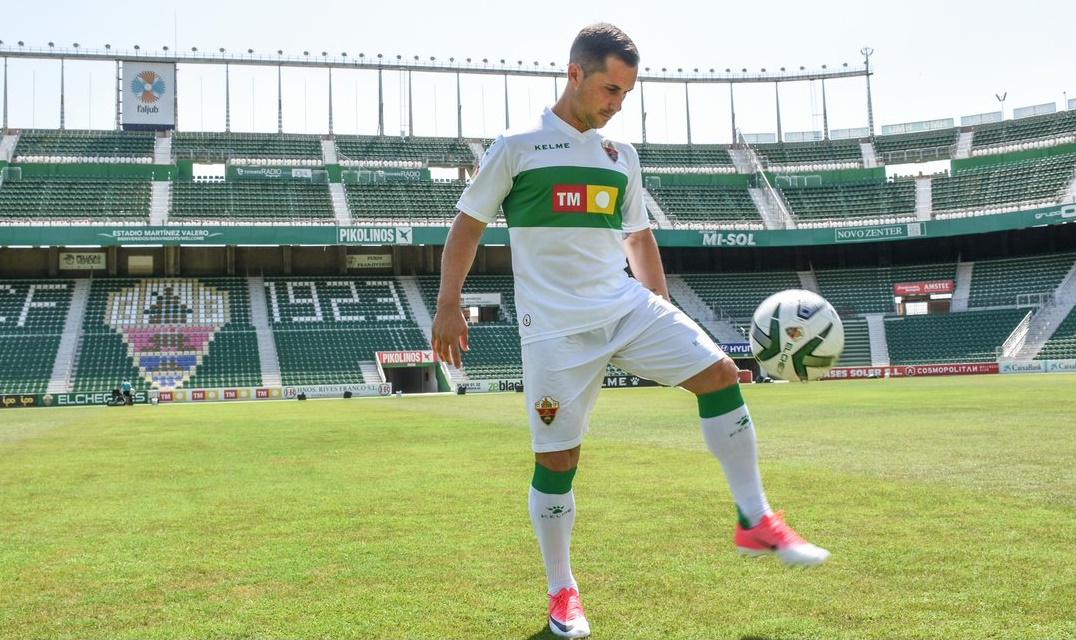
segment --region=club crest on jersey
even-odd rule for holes
[[[789,338],[795,342],[801,339],[804,335],[804,331],[802,327],[793,325],[785,328],[785,331]]]
[[[619,153],[612,141],[608,139],[602,139],[601,144],[602,148],[613,163],[616,163],[619,157]]]
[[[559,402],[549,396],[543,396],[540,400],[535,403],[535,408],[540,418],[544,424],[549,425],[554,421],[557,412],[559,408]]]

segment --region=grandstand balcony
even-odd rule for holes
[[[252,181],[205,182],[175,181],[172,186],[172,208],[169,220],[186,223],[193,222],[214,224],[264,222],[316,224],[329,223],[335,219],[330,192],[327,184],[298,181]]]
[[[978,125],[975,130],[971,155],[983,155],[1014,150],[1044,147],[1076,142],[1076,110],[1066,110],[1061,112]]]
[[[783,142],[773,143],[760,143],[751,145],[767,169],[775,171],[785,167],[795,167],[805,165],[812,165],[833,169],[862,167],[862,153],[858,140],[852,138],[846,140],[829,140],[787,143]]]
[[[154,132],[110,130],[59,130],[25,129],[20,131],[13,158],[14,162],[39,163],[132,163],[151,164],[154,150],[155,136]]]
[[[388,163],[405,163],[410,167],[472,167],[475,163],[476,159],[467,139],[414,136],[369,136],[339,135],[335,139],[341,165],[351,167],[374,166],[384,166]]]
[[[881,158],[885,164],[898,164],[947,159],[952,157],[960,130],[954,127],[949,128],[917,132],[877,136],[872,142],[877,156]]]
[[[349,208],[353,222],[365,224],[376,223],[400,223],[449,226],[456,213],[456,204],[466,185],[465,181],[409,181],[405,182],[386,182],[344,183]]]
[[[662,210],[675,226],[695,226],[734,225],[739,228],[763,228],[762,220],[747,188],[740,186],[712,185],[687,185],[663,187],[651,186],[647,189],[658,203]]]
[[[936,217],[943,218],[969,213],[989,213],[1034,207],[1057,203],[1076,174],[1076,152],[1043,156],[993,164],[956,169],[951,175],[940,175],[932,178],[932,202]]]
[[[780,189],[798,222],[814,223],[823,222],[828,226],[880,221],[891,222],[914,220],[916,214],[915,181],[908,179],[892,182],[876,182],[872,181],[799,187],[785,186]]]
[[[321,137],[316,135],[275,133],[189,132],[176,131],[172,135],[172,151],[175,158],[205,162],[233,162],[246,163],[251,160],[311,166],[322,162]]]
[[[135,222],[148,223],[152,183],[149,177],[83,177],[61,176],[24,176],[19,179],[4,181],[0,190],[0,220],[7,222],[37,222],[49,220],[59,221],[66,224],[79,223]]]
[[[727,145],[709,144],[682,144],[638,143],[633,145],[638,153],[641,165],[647,173],[735,173],[735,168]]]

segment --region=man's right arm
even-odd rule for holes
[[[445,242],[442,258],[440,287],[437,299],[437,307],[433,322],[431,340],[433,348],[438,357],[458,369],[461,365],[461,352],[468,349],[468,334],[467,323],[460,306],[462,286],[474,260],[481,236],[487,224],[465,213],[459,213],[454,220]]]

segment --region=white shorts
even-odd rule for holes
[[[668,386],[676,386],[725,357],[724,353],[696,323],[672,304],[657,296],[651,296],[649,302],[596,330],[529,343],[522,347],[524,389],[532,438],[532,449],[536,452],[550,452],[570,449],[580,444],[589,424],[589,418],[610,363],[628,372]]]

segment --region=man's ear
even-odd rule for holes
[[[567,71],[569,81],[578,84],[583,79],[584,75],[582,67],[577,63],[569,63]]]

